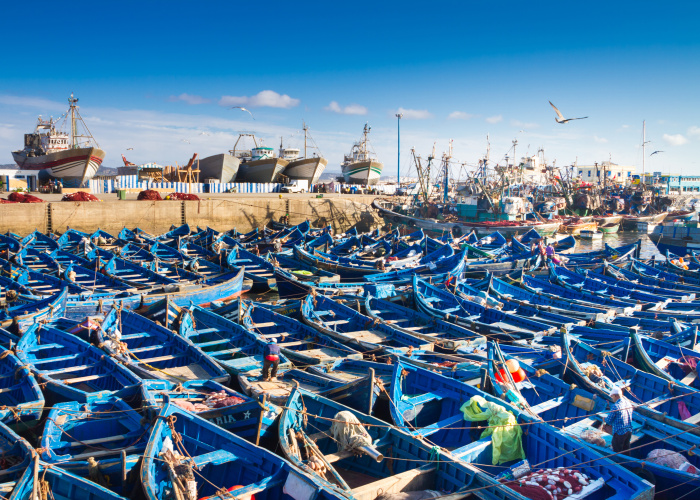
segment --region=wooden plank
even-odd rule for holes
[[[690,386],[694,381],[697,377],[698,375],[697,371],[692,371],[684,377],[680,382],[683,384]]]
[[[84,382],[92,380],[98,379],[106,375],[107,374],[102,374],[104,375],[95,375],[66,379],[62,380],[62,382],[69,384]]]
[[[661,370],[664,370],[671,362],[676,361],[671,358],[665,357],[653,363]]]

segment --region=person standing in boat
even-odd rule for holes
[[[273,337],[266,345],[264,349],[263,356],[264,357],[262,375],[263,381],[270,381],[268,380],[276,381],[276,377],[279,364],[280,348]],[[272,369],[270,374],[270,368]]]
[[[547,245],[545,250],[548,261],[549,260],[555,264],[566,268],[565,261],[561,258],[556,255],[556,251],[553,245],[551,243]]]
[[[614,404],[611,407],[605,422],[611,429],[613,437],[612,440],[612,450],[617,453],[629,451],[632,433],[633,404],[623,396],[622,389],[617,388],[610,394]]]

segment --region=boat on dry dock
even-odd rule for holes
[[[365,124],[362,137],[360,141],[354,143],[350,153],[344,157],[341,167],[344,179],[346,183],[353,184],[372,185],[377,184],[382,172],[383,164],[376,159],[376,156],[371,149],[368,138],[371,127]]]
[[[58,120],[51,119],[45,120],[39,117],[34,132],[24,136],[24,149],[13,151],[13,158],[21,169],[39,171],[39,177],[59,179],[65,187],[78,187],[83,185],[94,176],[105,157],[105,153],[99,146],[90,133],[80,115],[77,104],[78,100],[72,93],[69,99],[69,110]],[[70,124],[70,133],[60,130],[60,127]],[[81,124],[84,131],[78,130]]]

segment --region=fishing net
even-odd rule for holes
[[[364,446],[371,446],[372,440],[370,436],[355,415],[348,411],[341,411],[335,415],[333,423],[330,430],[334,440],[338,443],[338,447],[339,451],[357,449]]]
[[[13,201],[5,199],[0,198],[0,204],[7,204],[20,203],[17,201]]]
[[[144,190],[139,193],[137,199],[138,200],[156,201],[160,201],[163,199],[162,198],[159,192],[152,190]]]
[[[45,201],[35,196],[29,194],[25,194],[17,192],[13,192],[8,196],[8,200],[13,202],[26,203],[41,203]]]
[[[89,201],[93,202],[97,201],[101,201],[100,199],[93,195],[89,193],[81,191],[77,191],[79,192],[64,195],[60,201],[67,201],[80,202]]]
[[[193,194],[185,193],[175,192],[166,196],[166,200],[177,200],[194,201],[198,201],[201,199],[197,195]]]
[[[693,474],[698,474],[698,470],[681,454],[667,449],[655,449],[650,451],[647,457],[647,460],[656,464],[678,470],[684,471]]]
[[[468,402],[464,403],[460,409],[463,413],[465,420],[473,422],[488,420],[488,427],[481,435],[481,439],[492,435],[492,464],[496,465],[513,460],[524,459],[525,455],[522,444],[522,431],[514,415],[502,406],[486,401],[483,397],[473,396]]]

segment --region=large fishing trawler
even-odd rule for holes
[[[307,180],[310,185],[316,184],[327,165],[327,160],[321,156],[316,154],[309,157],[307,151],[307,145],[309,138],[314,146],[308,146],[318,149],[313,140],[308,133],[308,128],[304,122],[303,126],[304,136],[304,152],[303,157],[300,157],[300,150],[295,148],[284,148],[282,142],[280,143],[279,156],[289,162],[283,174],[291,180]]]
[[[345,183],[371,185],[377,184],[383,168],[383,164],[376,159],[376,155],[370,151],[368,136],[371,128],[365,123],[362,139],[353,145],[350,155],[345,155],[343,163],[341,165]]]
[[[18,166],[24,170],[39,170],[39,179],[45,181],[49,177],[61,180],[62,184],[67,187],[77,187],[85,185],[95,174],[105,156],[105,152],[101,150],[82,119],[77,106],[78,99],[72,94],[69,99],[69,109],[63,116],[56,120],[52,118],[44,120],[39,116],[35,131],[29,134],[25,134],[24,149],[12,152],[13,157]],[[70,120],[70,132],[60,130]],[[79,132],[79,124],[84,129],[84,133]]]

